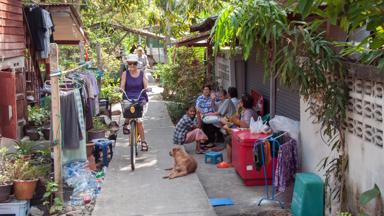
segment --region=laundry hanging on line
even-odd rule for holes
[[[37,59],[47,59],[49,55],[50,50],[49,48],[49,44],[54,41],[53,37],[53,33],[55,29],[54,23],[51,15],[48,11],[36,5],[32,5],[24,8],[30,33],[32,38],[33,46],[35,50],[35,54]]]

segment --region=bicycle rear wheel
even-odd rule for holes
[[[134,171],[135,169],[135,159],[137,155],[137,150],[136,145],[137,145],[136,126],[136,121],[132,120],[130,123],[130,129],[131,127],[130,136],[130,150],[131,166],[131,170]]]

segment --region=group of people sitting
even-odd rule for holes
[[[186,113],[179,121],[176,126],[173,138],[174,145],[175,144],[181,145],[196,142],[196,148],[195,150],[197,154],[202,154],[207,150],[220,151],[224,148],[214,144],[218,142],[223,142],[227,148],[227,160],[217,165],[220,168],[226,168],[231,167],[232,158],[231,135],[233,128],[249,128],[251,118],[257,119],[257,115],[253,108],[253,97],[248,94],[243,95],[239,101],[236,87],[229,87],[227,92],[224,88],[218,92],[212,92],[210,85],[205,85],[203,89],[203,94],[198,97],[195,104],[187,108]]]

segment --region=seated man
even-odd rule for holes
[[[228,168],[232,166],[232,138],[231,140],[232,129],[230,128],[236,127],[245,128],[249,128],[251,118],[257,119],[257,115],[256,113],[253,109],[253,97],[247,94],[242,97],[240,101],[239,106],[242,110],[240,116],[234,116],[231,118],[227,120],[228,119],[223,118],[221,122],[225,125],[224,127],[227,131],[228,134],[225,139],[225,143],[227,148],[227,162],[222,162],[217,165],[218,168]]]
[[[198,123],[201,124],[201,127],[205,134],[208,136],[207,147],[214,147],[213,143],[215,142],[216,137],[216,133],[220,132],[219,131],[218,128],[214,126],[211,124],[207,124],[203,122],[202,121],[203,116],[209,113],[215,112],[214,105],[214,103],[210,95],[211,91],[211,89],[210,85],[205,85],[203,89],[203,94],[197,98],[196,103],[196,107],[198,119]]]
[[[219,103],[215,103],[217,110],[218,111],[205,114],[203,118],[203,122],[207,124],[212,124],[221,129],[222,125],[220,122],[221,118],[225,117],[229,117],[233,116],[236,112],[236,109],[230,98],[227,97],[227,93],[224,89],[220,91],[219,97]]]
[[[192,106],[187,109],[187,110],[186,114],[180,119],[176,126],[174,134],[173,139],[174,144],[179,144],[179,145],[191,143],[195,141],[196,142],[196,146],[195,150],[197,154],[202,154],[203,152],[200,145],[201,143],[206,141],[208,138],[200,128],[197,128],[197,126],[195,123],[196,107]]]

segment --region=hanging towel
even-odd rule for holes
[[[264,146],[264,142],[262,141],[258,141],[255,143],[254,150],[254,159],[256,170],[258,170],[259,171],[264,164],[263,157]],[[265,158],[265,153],[264,156]]]
[[[46,31],[45,31],[43,39],[43,50],[41,51],[37,51],[36,54],[37,58],[46,59],[48,58],[50,50],[49,49],[50,39],[52,32],[53,23],[51,19],[50,13],[47,10],[43,9],[42,10],[42,14],[44,22],[44,27]]]
[[[60,95],[60,101],[61,115],[62,125],[63,147],[69,149],[78,149],[80,145],[80,140],[83,138],[79,122],[79,116],[77,106],[76,108],[75,96],[73,91],[69,92],[66,92]]]
[[[271,147],[272,143],[271,144],[268,140],[264,142],[264,146],[265,158],[265,163],[268,164],[272,159]]]
[[[78,149],[63,149],[63,163],[66,163],[74,161],[85,161],[87,160],[86,153],[86,140],[84,136],[84,139],[80,140]],[[84,115],[83,104],[80,92],[78,89],[73,89],[76,106],[78,113],[78,117],[77,117],[80,127],[82,134],[86,134],[85,122],[84,121]]]

